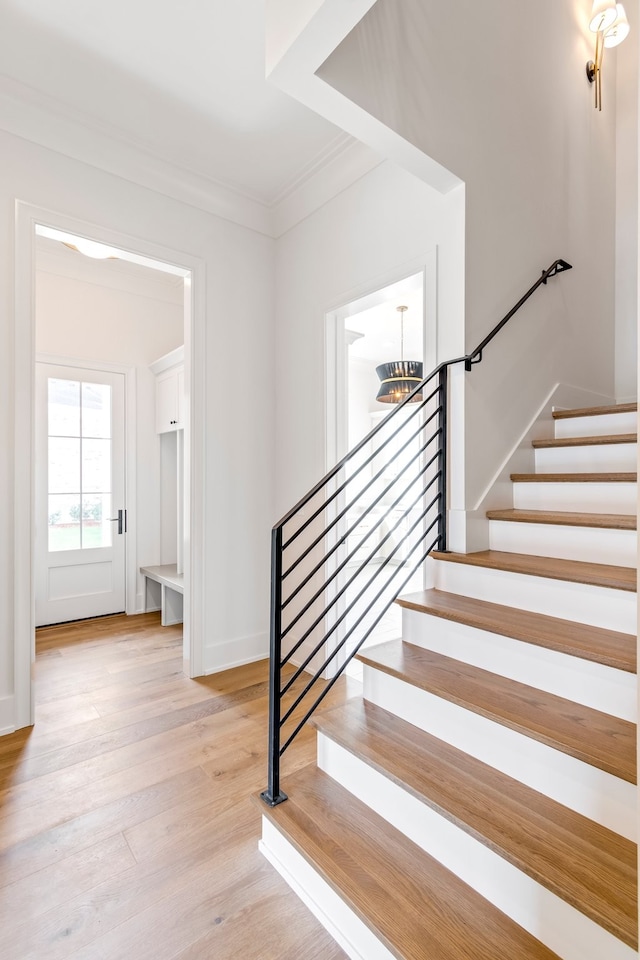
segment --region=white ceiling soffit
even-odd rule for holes
[[[325,118],[265,80],[264,0],[181,0],[113,0],[108,4],[87,4],[85,0],[0,0],[0,128],[273,236],[381,160]],[[308,183],[314,186],[298,213],[296,209]]]
[[[374,0],[266,0],[266,49],[267,75],[278,87],[345,130],[384,157],[396,163],[444,194],[462,182],[453,174],[320,78],[317,73],[336,48],[376,4]]]

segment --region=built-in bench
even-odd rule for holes
[[[146,612],[161,609],[161,626],[176,624],[183,621],[184,574],[178,574],[176,564],[164,564],[160,565],[140,567],[140,572],[145,578],[145,584],[144,607]]]

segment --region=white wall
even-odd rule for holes
[[[0,187],[0,398],[5,415],[0,421],[0,449],[10,452],[14,444],[13,291],[15,200],[20,200],[129,235],[135,250],[135,238],[183,251],[206,264],[206,457],[204,481],[206,506],[203,531],[206,547],[204,574],[206,665],[209,670],[267,652],[269,527],[272,520],[272,453],[274,440],[273,397],[273,240],[127,181],[5,133],[0,133],[2,172]],[[4,506],[0,521],[0,730],[12,712],[14,613],[13,459],[10,454],[0,458],[0,496]]]
[[[460,195],[457,191],[445,198],[407,172],[384,162],[277,240],[276,255],[276,334],[279,347],[276,366],[278,439],[276,509],[279,517],[325,473],[325,313],[419,269],[438,246],[438,268],[439,282],[461,251]],[[462,290],[438,283],[438,316],[461,317],[461,311],[455,300]],[[453,320],[449,330],[440,331],[440,339],[456,340]]]
[[[621,401],[637,399],[637,368],[638,278],[638,73],[640,42],[640,19],[637,5],[632,3],[627,11],[632,29],[627,39],[614,51],[617,62],[616,102],[617,108],[616,141],[616,276],[615,299],[616,347],[615,361],[616,381],[616,398]]]
[[[149,368],[151,362],[184,342],[184,311],[183,282],[181,278],[111,261],[92,261],[78,253],[39,249],[36,256],[36,352],[78,359],[113,362],[136,369],[136,472],[138,491],[135,513],[137,566],[176,561],[176,482],[175,437],[171,436],[173,457],[168,450],[161,461],[161,437],[155,432],[155,378]],[[137,573],[136,608],[139,613],[143,608],[143,578]]]
[[[380,0],[319,70],[321,79],[464,180],[466,197],[465,327],[467,349],[472,349],[552,261],[561,256],[575,268],[540,291],[492,346],[465,382],[465,504],[472,509],[553,384],[562,381],[608,396],[614,396],[615,79],[614,52],[606,52],[603,112],[593,110],[593,91],[585,78],[585,63],[593,54],[593,37],[586,28],[592,0],[539,0],[535,4],[493,0],[477,4],[462,0],[404,0]]]

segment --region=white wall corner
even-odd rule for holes
[[[15,701],[13,696],[6,696],[0,699],[0,737],[14,732],[17,728],[17,724],[15,714]]]
[[[243,637],[239,637],[206,646],[204,652],[204,661],[202,675],[209,675],[268,658],[269,654],[269,637],[267,632],[262,632]]]

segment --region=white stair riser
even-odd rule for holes
[[[413,610],[404,609],[402,637],[408,642],[591,708],[636,723],[637,711],[637,682],[634,674],[476,628]]]
[[[589,818],[634,841],[637,829],[636,789],[633,785],[502,725],[431,694],[399,679],[364,665],[364,698],[444,741]]]
[[[583,445],[571,447],[545,447],[535,449],[535,473],[584,472],[636,472],[637,443],[616,443],[599,445]]]
[[[637,558],[637,540],[636,531],[604,528],[491,520],[489,524],[490,546],[492,550],[557,558],[630,567],[635,565]]]
[[[516,509],[618,514],[635,515],[637,508],[637,484],[629,482],[558,482],[514,482],[513,487],[514,505]]]
[[[435,568],[435,587],[439,590],[468,596],[473,598],[524,609],[582,623],[590,624],[626,633],[636,633],[637,599],[635,592],[625,591],[515,573],[453,562],[438,561]]]
[[[556,438],[596,436],[619,434],[632,434],[637,432],[637,415],[634,411],[630,413],[619,413],[581,417],[560,418],[554,421],[555,426],[554,433]]]
[[[376,937],[369,928],[274,825],[264,816],[262,822],[262,839],[259,844],[260,851],[278,872],[344,951],[351,960],[397,960],[396,955],[391,953]]]
[[[318,764],[322,769],[406,836],[552,950],[567,960],[627,960],[637,955],[616,938],[465,831],[360,759],[325,737],[320,735],[318,742]]]

